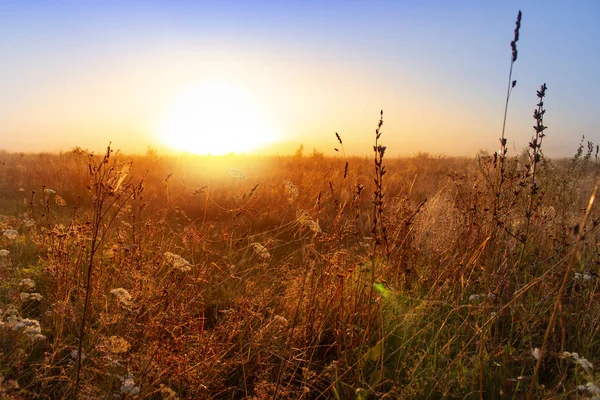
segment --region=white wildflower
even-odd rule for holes
[[[285,180],[284,182],[286,194],[287,195],[288,203],[291,204],[298,199],[299,195],[299,191],[298,189],[292,182]]]
[[[474,302],[482,300],[486,298],[486,297],[491,300],[494,300],[496,296],[492,293],[490,291],[487,295],[481,294],[474,294],[469,297],[469,301],[472,302]]]
[[[531,349],[531,353],[533,357],[537,360],[541,359],[540,358],[540,349],[536,347],[536,348]]]
[[[591,394],[600,394],[600,389],[596,384],[592,382],[588,382],[586,385],[586,387],[587,391]]]
[[[35,281],[31,280],[33,279],[26,278],[22,280],[21,280],[19,284],[19,287],[22,287],[22,289],[31,291],[35,290],[36,284],[35,286]]]
[[[253,249],[256,255],[262,259],[264,260],[268,260],[271,256],[266,247],[265,247],[259,243],[253,243],[249,245],[253,248]]]
[[[127,378],[122,379],[123,383],[121,389],[121,393],[125,395],[137,395],[140,391],[139,387],[137,386],[136,385],[134,380],[131,374],[129,374]]]
[[[164,256],[169,263],[171,263],[174,268],[177,269],[182,272],[187,272],[191,270],[191,265],[189,262],[179,255],[170,252],[166,252],[165,251]]]
[[[79,351],[76,349],[75,349],[71,351],[70,355],[71,359],[76,361],[78,359]],[[83,361],[87,358],[85,354],[83,353],[81,353],[81,361]]]
[[[16,239],[18,235],[18,233],[16,230],[12,229],[8,229],[3,231],[3,235],[9,239],[12,240]]]
[[[18,322],[20,321],[19,313],[13,305],[11,305],[6,311],[4,316],[6,321],[8,325],[13,326]]]
[[[584,282],[590,281],[593,278],[591,274],[587,272],[579,273],[576,272],[574,275],[574,279],[577,280]]]
[[[26,318],[22,319],[15,324],[13,328],[15,330],[23,330],[29,336],[33,337],[36,335],[41,334],[41,329],[39,321]]]
[[[565,358],[570,359],[583,368],[587,373],[591,373],[591,371],[593,368],[593,364],[589,362],[586,358],[579,356],[579,354],[575,352],[568,352],[566,351],[562,353],[562,357]]]
[[[296,213],[296,217],[298,222],[301,226],[305,227],[312,231],[316,233],[322,233],[322,231],[317,221],[312,220],[310,216],[306,211],[302,210],[298,210]]]
[[[231,168],[229,169],[228,169],[226,173],[231,177],[234,179],[232,180],[245,180],[247,179],[244,173],[239,170],[240,169]]]
[[[20,293],[20,297],[22,301],[41,301],[43,298],[43,296],[39,293]]]
[[[8,250],[4,249],[3,249],[1,250],[0,251],[0,257],[6,257],[11,253]]]
[[[115,288],[117,289],[113,289],[109,292],[112,294],[117,298],[118,302],[125,306],[129,306],[131,303],[132,297],[126,289],[122,288]]]

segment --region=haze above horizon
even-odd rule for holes
[[[520,152],[531,139],[536,92],[542,83],[547,83],[544,154],[564,157],[573,153],[582,137],[600,143],[599,93],[600,29],[595,21],[600,14],[600,2],[579,1],[576,6],[560,1],[450,2],[440,1],[361,2],[275,2],[139,1],[117,2],[0,2],[0,149],[11,151],[55,151],[81,147],[100,151],[112,140],[113,146],[126,152],[144,152],[149,147],[212,154],[239,152],[291,153],[301,144],[327,153],[337,146],[335,132],[340,132],[347,155],[369,155],[380,110],[385,110],[382,143],[388,146],[390,156],[423,153],[472,156],[479,150],[495,151],[500,137],[516,14],[521,8],[523,17],[513,78],[518,82],[512,93],[506,131],[510,152]]]

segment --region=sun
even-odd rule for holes
[[[178,95],[169,106],[160,124],[159,132],[160,140],[165,144],[177,150],[198,154],[223,155],[223,154],[251,152],[276,140],[276,136],[271,122],[251,96],[240,88],[230,83],[219,81],[208,81],[189,86]]]

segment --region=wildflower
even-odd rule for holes
[[[590,281],[592,279],[592,275],[591,274],[587,272],[579,273],[576,272],[574,275],[574,279],[577,280],[584,282]]]
[[[590,394],[600,394],[600,389],[596,384],[592,382],[588,382],[585,387]]]
[[[19,287],[22,287],[23,291],[24,290],[32,291],[35,290],[36,285],[34,280],[27,278],[24,279],[19,282]]]
[[[55,194],[54,199],[56,204],[60,206],[66,206],[67,204],[66,200],[59,195],[57,194]]]
[[[70,354],[71,359],[76,361],[77,360],[79,355],[79,351],[76,349],[74,350],[72,350]],[[85,354],[83,353],[81,353],[81,361],[83,361],[87,358]]]
[[[7,250],[4,249],[0,250],[0,257],[6,257],[11,253]]]
[[[264,246],[259,243],[253,243],[250,245],[254,250],[255,254],[259,257],[264,260],[268,260],[271,256],[267,249]]]
[[[291,204],[298,199],[299,195],[299,193],[298,189],[292,182],[285,180],[284,182],[286,194],[287,194],[288,203]]]
[[[469,297],[469,301],[472,302],[478,301],[483,299],[487,297],[488,299],[493,300],[494,300],[496,296],[492,293],[490,291],[487,295],[481,294],[474,294]]]
[[[535,349],[531,349],[531,353],[533,357],[537,360],[541,359],[540,358],[540,349],[538,348],[533,348]]]
[[[593,365],[588,360],[583,357],[579,356],[579,354],[575,352],[568,352],[566,351],[562,353],[562,357],[568,359],[570,359],[580,366],[589,374],[593,368]]]
[[[191,265],[189,262],[179,255],[169,252],[165,252],[164,255],[168,262],[170,262],[175,269],[177,269],[182,272],[187,272],[191,270]]]
[[[5,314],[5,318],[8,325],[13,326],[18,322],[20,321],[19,313],[13,305],[12,305],[6,310]]]
[[[45,188],[44,191],[44,193],[49,195],[57,193],[55,191],[55,190],[49,188]]]
[[[247,179],[244,173],[239,170],[240,169],[231,168],[229,169],[228,169],[226,173],[231,177],[234,179],[232,180],[245,180]]]
[[[41,334],[41,329],[39,321],[26,318],[27,319],[22,319],[15,324],[13,328],[15,330],[23,330],[28,336],[33,337],[36,335]]]
[[[480,300],[481,297],[483,297],[479,294],[474,294],[470,296],[469,299],[470,302],[474,302]]]
[[[132,374],[128,374],[128,377],[123,379],[122,378],[123,382],[121,389],[121,394],[128,395],[137,395],[140,391],[139,387],[135,385],[135,382],[132,376]]]
[[[12,229],[8,229],[3,231],[3,235],[9,239],[12,240],[16,239],[18,235],[18,233],[16,230]]]
[[[111,337],[104,339],[99,347],[103,351],[114,354],[125,353],[130,349],[131,345],[124,339],[120,337],[115,336],[111,336]]]
[[[111,289],[110,293],[116,296],[118,302],[122,304],[124,306],[129,306],[131,303],[132,297],[126,289],[122,288]]]
[[[307,228],[312,231],[316,233],[322,233],[322,231],[317,221],[312,220],[310,216],[306,211],[302,210],[298,210],[296,213],[297,220],[300,225]]]
[[[43,298],[43,296],[39,293],[20,293],[20,297],[22,301],[41,301]]]

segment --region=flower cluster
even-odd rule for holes
[[[297,200],[299,196],[299,191],[297,187],[291,182],[286,180],[284,183],[287,199],[289,204],[291,204]]]
[[[253,243],[249,245],[253,248],[253,249],[256,255],[262,259],[264,260],[268,260],[271,256],[266,247],[265,247],[259,243]]]
[[[3,231],[3,236],[4,236],[10,240],[13,240],[17,238],[18,237],[18,233],[16,230],[12,229],[8,229]]]
[[[165,259],[176,269],[182,272],[186,272],[190,271],[192,266],[189,262],[179,255],[169,252],[165,252],[164,255]]]
[[[132,297],[126,289],[122,288],[111,289],[110,293],[114,295],[119,303],[124,306],[129,306],[131,303]]]

